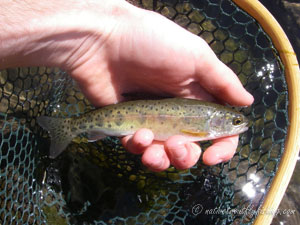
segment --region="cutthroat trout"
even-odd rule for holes
[[[190,99],[174,98],[169,99],[155,100],[141,100],[124,102],[103,107],[84,114],[78,117],[64,118],[57,118],[42,116],[37,118],[37,121],[41,127],[49,131],[51,139],[50,152],[50,157],[55,158],[64,150],[74,137],[82,133],[86,133],[89,141],[95,141],[108,136],[113,136],[120,137],[133,134],[140,128],[148,128],[153,131],[155,140],[165,140],[170,136],[178,134],[186,136],[190,141],[198,141],[209,140],[241,133],[247,130],[248,120],[243,114],[227,107],[213,103]]]

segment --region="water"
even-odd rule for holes
[[[260,0],[273,15],[280,24],[284,30],[288,37],[298,57],[297,57],[299,62],[300,50],[300,22],[295,18],[299,18],[300,12],[300,5],[299,1],[271,0]],[[272,221],[272,225],[282,225],[289,224],[293,225],[300,224],[300,199],[299,195],[300,191],[300,157],[298,157],[298,161],[292,177],[288,187],[279,207],[280,214],[276,215]]]

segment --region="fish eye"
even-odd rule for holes
[[[236,117],[238,118],[234,118],[232,123],[234,124],[232,125],[240,125],[243,121],[241,117]]]

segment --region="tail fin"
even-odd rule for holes
[[[50,158],[55,158],[65,150],[65,149],[71,141],[76,135],[71,132],[70,122],[69,124],[68,121],[72,119],[68,118],[56,118],[44,116],[41,116],[37,118],[37,120],[38,124],[43,128],[49,132],[51,138],[50,153]]]

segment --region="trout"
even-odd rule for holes
[[[89,141],[95,141],[103,138],[107,136],[113,136],[120,137],[134,134],[139,128],[147,128],[152,130],[154,134],[154,139],[162,141],[169,137],[177,134],[186,136],[191,141],[198,141],[209,140],[232,135],[240,134],[248,129],[248,120],[243,114],[228,107],[213,103],[199,100],[178,98],[169,98],[171,99],[153,100],[140,100],[124,102],[103,107],[86,113],[78,117],[62,118],[58,118],[43,116],[38,117],[37,121],[40,126],[49,132],[51,139],[50,154],[51,159],[57,157],[78,134],[86,133]]]

